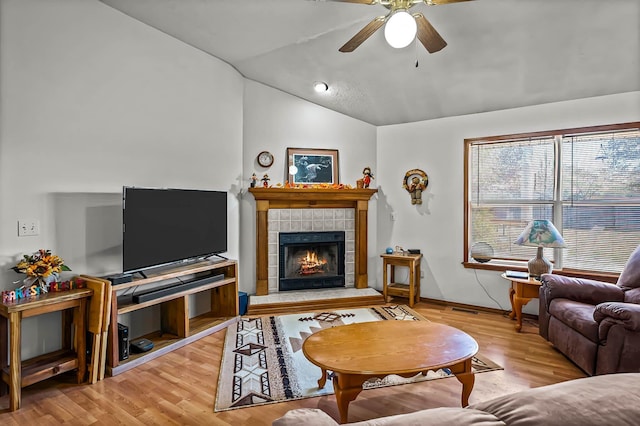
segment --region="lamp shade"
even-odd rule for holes
[[[389,45],[395,48],[403,48],[409,45],[415,38],[417,31],[417,24],[414,17],[404,10],[398,10],[387,21],[384,32],[385,38]]]
[[[567,247],[562,237],[551,221],[547,220],[532,220],[516,240],[514,244],[525,246],[560,248]]]

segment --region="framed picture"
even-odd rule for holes
[[[324,149],[315,149],[287,148],[287,160],[288,169],[286,175],[290,184],[335,184],[339,183],[339,173],[338,150]]]

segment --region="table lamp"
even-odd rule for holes
[[[532,220],[513,244],[524,246],[532,246],[538,248],[536,257],[529,260],[528,265],[529,276],[538,278],[545,273],[551,273],[552,269],[552,265],[550,261],[543,256],[543,248],[547,247],[554,248],[565,248],[566,245],[561,235],[550,220]]]

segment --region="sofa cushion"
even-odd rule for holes
[[[490,413],[510,426],[551,426],[555,425],[568,426],[637,425],[640,418],[640,390],[638,374],[611,374],[574,380],[524,391],[475,404],[468,407]]]
[[[499,420],[491,414],[478,410],[466,408],[445,407],[423,410],[411,413],[379,418],[361,422],[351,423],[350,426],[454,426],[506,426],[505,423]]]
[[[627,291],[625,291],[625,295],[624,302],[629,303],[640,304],[640,286],[639,288],[631,289]]]
[[[590,304],[578,302],[562,298],[560,299],[553,299],[550,304],[548,310],[551,315],[570,328],[576,331],[588,339],[593,342],[598,342],[598,324],[593,317],[595,306]]]
[[[305,408],[301,409],[294,409],[289,411],[283,416],[271,422],[273,426],[297,426],[301,425],[316,426],[337,426],[338,424],[336,421],[323,411],[319,409],[310,409]]]
[[[636,288],[640,287],[640,244],[630,256],[626,263],[624,268],[618,279],[617,284],[620,287],[625,290]]]
[[[352,426],[448,426],[454,425],[459,426],[507,426],[491,414],[481,411],[472,409],[451,407],[441,407],[414,412],[384,417],[348,424]],[[288,412],[282,417],[272,422],[273,426],[297,426],[301,425],[314,426],[338,426],[337,422],[326,413],[318,409],[295,409]]]
[[[561,352],[585,372],[589,375],[594,375],[596,367],[596,359],[598,347],[598,343],[592,341],[575,330],[569,327],[554,317],[550,317],[549,324],[549,341],[553,343],[554,347]]]

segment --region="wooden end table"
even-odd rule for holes
[[[68,291],[49,293],[32,298],[22,299],[14,302],[0,303],[0,367],[2,371],[2,380],[9,385],[9,410],[14,411],[20,408],[21,402],[21,388],[71,370],[77,369],[77,383],[83,383],[86,372],[86,328],[87,300],[94,292],[90,289],[76,289]],[[64,326],[62,333],[63,349],[55,352],[37,357],[32,360],[21,361],[21,319],[57,311],[72,311],[72,323],[74,327],[75,342],[71,342],[71,330]],[[63,326],[70,325],[71,321],[70,317],[63,315]],[[10,325],[8,339],[6,333],[7,321]],[[9,342],[10,357],[7,361],[7,346]]]
[[[521,332],[522,326],[522,307],[526,305],[531,299],[538,298],[541,282],[531,277],[527,279],[508,277],[504,272],[501,277],[511,282],[511,286],[509,290],[509,294],[512,310],[509,316],[510,319],[516,319],[516,323],[515,328],[517,332]]]
[[[354,400],[362,390],[362,385],[369,379],[375,377],[381,378],[393,374],[411,378],[418,373],[426,374],[430,370],[449,368],[463,386],[461,400],[462,406],[467,406],[475,381],[471,366],[471,359],[478,351],[478,344],[472,337],[462,331],[446,325],[425,321],[411,321],[387,320],[344,325],[322,330],[308,337],[303,344],[302,349],[304,354],[309,361],[321,368],[322,372],[317,385],[322,389],[326,383],[328,369],[334,373],[333,384],[341,422],[347,422],[349,403]]]
[[[409,306],[413,307],[414,303],[420,302],[420,261],[423,254],[381,254],[383,261],[383,294],[385,302],[389,302],[389,296],[394,296],[407,297],[409,300]],[[409,280],[408,284],[395,283],[395,266],[409,267]],[[390,273],[388,279],[388,268]]]

